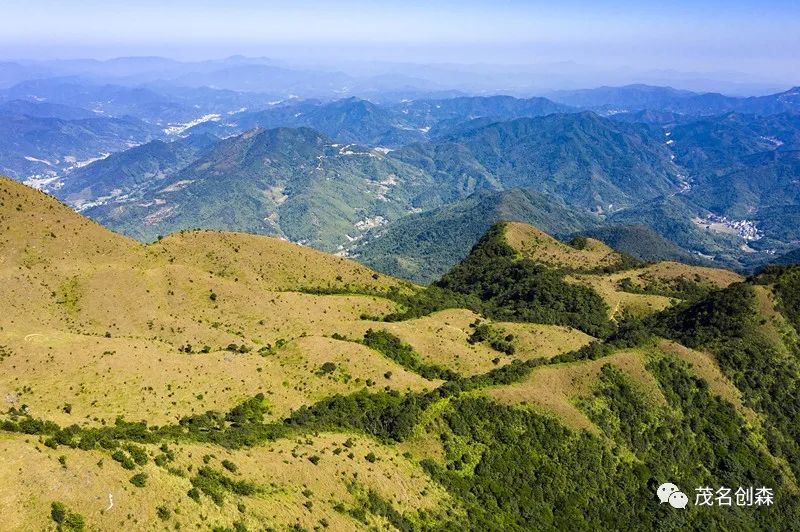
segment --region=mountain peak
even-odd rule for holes
[[[505,241],[523,257],[552,267],[587,270],[592,270],[611,267],[621,264],[624,260],[623,256],[616,252],[601,241],[590,238],[578,238],[572,245],[563,243],[537,228],[528,224],[516,222],[509,222],[502,225],[502,233]]]

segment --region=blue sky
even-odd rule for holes
[[[236,53],[305,59],[334,60],[357,55],[363,59],[422,62],[497,63],[513,64],[569,61],[600,68],[645,68],[703,72],[734,71],[773,80],[800,70],[800,1],[684,1],[557,1],[472,0],[431,2],[293,1],[124,0],[57,1],[53,0],[0,1],[4,24],[0,40],[0,56],[25,58],[106,57],[125,55],[163,55],[180,58],[220,57]]]

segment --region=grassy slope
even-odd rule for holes
[[[0,293],[6,303],[0,323],[0,394],[12,407],[26,404],[34,416],[66,424],[98,426],[119,416],[163,425],[210,409],[223,411],[258,392],[264,392],[270,422],[333,394],[388,387],[401,392],[431,390],[442,381],[427,380],[359,343],[330,338],[335,332],[356,340],[370,327],[386,329],[411,345],[423,361],[476,376],[517,359],[549,358],[585,345],[592,337],[561,326],[483,321],[502,334],[513,333],[514,356],[499,354],[484,343],[468,344],[477,315],[463,309],[444,310],[422,318],[394,323],[361,320],[360,314],[381,315],[397,308],[391,300],[352,292],[414,291],[416,287],[373,272],[354,263],[270,238],[211,232],[176,234],[148,247],[110,233],[37,192],[3,179],[0,183]],[[676,358],[692,363],[691,371],[708,381],[710,392],[731,402],[756,431],[749,445],[764,447],[758,438],[760,419],[709,355],[664,342],[614,351],[599,359],[541,366],[514,382],[495,385],[431,403],[404,443],[393,445],[345,431],[310,433],[237,450],[186,441],[170,444],[174,459],[164,468],[150,462],[132,471],[123,470],[105,451],[45,447],[40,437],[0,432],[0,507],[14,509],[10,530],[48,527],[50,501],[58,500],[85,516],[91,528],[162,528],[157,507],[170,509],[169,525],[196,526],[322,526],[324,520],[332,529],[393,528],[384,516],[347,512],[361,507],[369,489],[406,517],[422,520],[420,510],[430,510],[429,518],[457,523],[467,511],[471,519],[482,519],[470,499],[458,498],[454,485],[436,483],[420,469],[419,459],[429,457],[449,469],[458,462],[465,480],[477,482],[495,467],[490,460],[478,471],[475,460],[492,449],[466,437],[454,422],[473,401],[488,396],[514,408],[541,413],[567,426],[570,442],[609,448],[618,438],[598,414],[604,407],[597,390],[608,385],[608,364],[618,369],[642,398],[645,409],[672,420],[674,394],[653,365]],[[616,266],[620,256],[593,240],[579,249],[561,244],[529,227],[514,225],[507,238],[520,253],[553,266],[586,270]],[[622,273],[641,285],[685,275],[721,287],[740,279],[722,271],[666,264],[645,266],[614,273],[574,273],[612,287]],[[213,467],[237,481],[251,482],[261,490],[255,495],[226,495],[226,502],[218,506],[203,494],[198,503],[185,496],[201,467]],[[794,331],[776,308],[771,292],[757,286],[763,333],[781,346]],[[612,461],[621,472],[631,463],[650,460],[640,448],[621,442]],[[149,474],[147,490],[134,487],[127,480],[138,470]],[[302,291],[309,288],[347,292],[340,295],[315,295]],[[104,513],[109,493],[114,494],[115,509]],[[237,464],[236,473],[224,470],[223,458]],[[244,345],[248,352],[225,351],[228,344]],[[320,370],[327,361],[336,365],[328,374]],[[145,446],[151,457],[161,452],[156,446]]]
[[[63,424],[97,425],[110,422],[117,416],[154,423],[174,423],[178,417],[211,409],[226,410],[254,393],[265,392],[272,416],[279,420],[303,404],[310,404],[336,392],[347,393],[363,388],[368,380],[403,391],[429,389],[435,385],[365,347],[324,337],[363,313],[380,314],[395,308],[389,300],[364,296],[317,296],[295,291],[308,288],[349,287],[378,292],[399,283],[355,263],[274,239],[212,232],[177,234],[147,247],[111,233],[38,192],[2,178],[0,185],[0,223],[2,227],[0,271],[4,312],[0,327],[0,343],[5,351],[0,392],[10,407],[26,404],[31,414]],[[74,451],[42,454],[34,452],[35,440],[5,437],[3,507],[23,509],[8,525],[15,529],[43,528],[48,520],[50,499],[64,499],[68,506],[87,517],[92,527],[130,526],[129,513],[142,525],[155,526],[155,506],[162,502],[184,511],[186,525],[198,517],[185,494],[189,483],[150,466],[153,490],[138,490],[126,482],[131,475],[106,458],[104,469],[95,465],[103,453]],[[351,519],[330,510],[334,500],[348,500],[345,482],[359,474],[364,484],[379,489],[389,477],[403,485],[414,506],[428,504],[416,499],[427,483],[406,459],[392,456],[377,464],[361,465],[367,450],[356,448],[362,458],[354,462],[342,456],[321,487],[318,472],[305,456],[284,466],[291,447],[283,450],[260,450],[261,460],[272,463],[284,498],[254,504],[266,522],[316,524],[322,516],[344,528]],[[312,515],[302,505],[289,505],[306,483],[322,498],[322,507]],[[230,524],[238,511],[218,511],[213,503],[204,505],[212,521]],[[109,492],[117,494],[118,512],[102,515]],[[263,357],[257,350],[282,338],[287,345]],[[238,456],[245,476],[257,473],[256,461]],[[249,347],[249,353],[233,353],[222,349],[232,343]],[[321,376],[318,370],[326,362],[336,363],[336,371]],[[63,471],[55,457],[68,454],[68,469]],[[178,351],[186,343],[193,343],[193,355]],[[380,456],[386,455],[375,443],[364,442]],[[327,445],[314,445],[315,452],[323,452]],[[211,353],[196,353],[207,344]]]
[[[506,225],[504,234],[507,242],[523,256],[552,267],[575,268],[592,268],[611,267],[621,262],[621,256],[608,246],[599,241],[588,238],[583,249],[578,249],[558,241],[549,235],[528,224],[518,223],[510,223]]]
[[[661,262],[635,267],[624,267],[625,258],[607,245],[595,239],[587,238],[580,248],[563,243],[530,225],[519,223],[508,223],[505,228],[504,234],[506,241],[524,257],[554,268],[569,270],[581,270],[566,277],[569,281],[589,286],[601,296],[608,306],[610,317],[615,317],[627,311],[640,316],[663,310],[675,300],[658,293],[633,293],[620,287],[620,280],[629,279],[633,287],[643,289],[648,286],[669,284],[679,279],[709,287],[722,288],[743,278],[727,270],[697,266],[673,262]],[[613,270],[617,268],[624,268],[617,272],[604,273],[603,270]]]

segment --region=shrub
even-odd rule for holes
[[[337,368],[336,364],[332,362],[324,362],[320,367],[318,371],[319,375],[324,375],[333,373]]]
[[[60,528],[64,532],[82,532],[85,528],[85,520],[83,516],[77,513],[69,512],[66,517]]]
[[[190,480],[193,486],[201,492],[210,497],[216,504],[221,506],[224,502],[225,494],[228,492],[240,495],[249,496],[254,494],[258,491],[255,485],[244,481],[237,481],[230,478],[218,471],[208,467],[203,467],[198,470],[197,475]]]
[[[159,506],[157,509],[157,517],[163,521],[165,521],[169,519],[171,515],[171,510],[165,506]]]
[[[135,486],[142,488],[146,486],[148,478],[148,475],[145,473],[137,473],[130,478],[129,482]]]
[[[64,504],[60,502],[51,502],[51,516],[52,520],[59,524],[63,523],[64,520],[67,514],[67,510]]]
[[[140,446],[132,445],[127,445],[126,449],[130,455],[131,458],[136,464],[141,466],[144,465],[148,462],[148,456],[145,448]]]
[[[82,532],[85,528],[85,519],[79,514],[69,511],[63,503],[55,501],[51,503],[51,517],[54,522],[57,523],[57,530],[60,532]]]
[[[130,470],[134,470],[136,463],[123,451],[119,449],[112,453],[112,459],[113,459],[121,464],[123,468]]]

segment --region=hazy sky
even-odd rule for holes
[[[569,61],[602,68],[669,69],[693,72],[740,72],[766,81],[796,78],[800,68],[800,0],[662,0],[657,2],[628,0],[562,1],[469,0],[430,2],[412,0],[383,2],[354,0],[323,1],[187,0],[60,0],[0,0],[3,23],[0,35],[0,56],[7,58],[55,58],[88,57],[105,58],[124,55],[162,55],[186,60],[241,54],[305,60],[332,61],[350,59],[434,62],[529,64]]]

